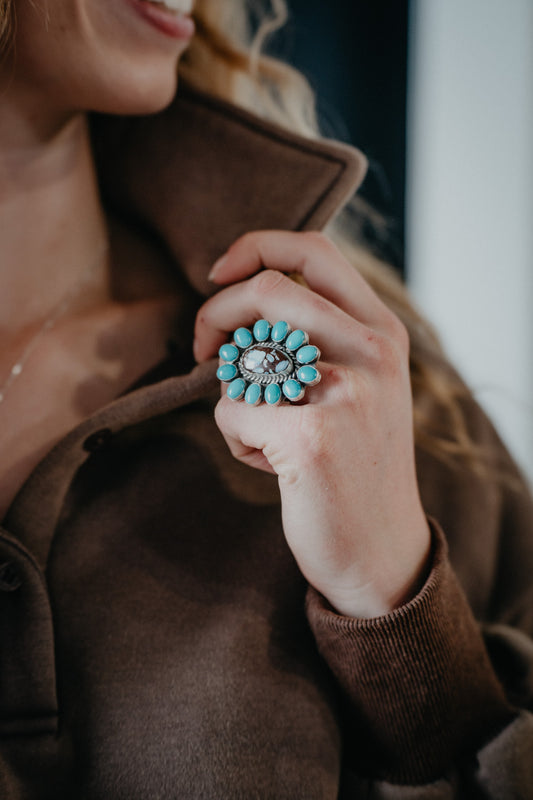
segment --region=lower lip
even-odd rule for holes
[[[172,38],[182,40],[190,40],[194,34],[195,30],[194,22],[191,17],[181,14],[176,14],[162,6],[158,6],[144,0],[129,0],[130,4],[145,21],[164,34]]]

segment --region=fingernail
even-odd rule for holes
[[[216,276],[223,267],[226,262],[228,257],[227,254],[225,254],[217,260],[214,264],[208,275],[208,280],[213,281]]]

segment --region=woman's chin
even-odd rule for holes
[[[160,80],[156,82],[142,81],[138,83],[133,87],[115,93],[106,100],[96,101],[94,110],[105,113],[121,115],[147,115],[159,112],[166,108],[172,102],[177,90],[177,72],[172,77],[166,80]]]
[[[124,112],[130,115],[146,115],[158,113],[168,107],[172,102],[176,93],[177,87],[177,81],[173,87],[172,91],[154,93],[138,98],[136,102],[132,104],[130,108]]]

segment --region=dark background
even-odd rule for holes
[[[369,173],[360,191],[361,195],[386,217],[388,222],[386,241],[380,243],[382,254],[403,271],[404,249],[407,48],[408,40],[408,0],[287,0],[291,19],[272,44],[277,53],[300,69],[308,79],[316,93],[320,123],[324,134],[354,144],[365,152],[370,161]]]

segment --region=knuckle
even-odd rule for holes
[[[323,231],[309,231],[302,234],[310,245],[319,249],[326,255],[331,255],[337,252],[337,249],[329,237]]]
[[[330,240],[327,236],[323,231],[317,231],[313,230],[304,232],[303,235],[307,240],[311,242],[315,242],[319,245],[330,244]]]
[[[306,297],[312,313],[318,315],[323,315],[331,313],[331,302],[320,294],[309,290]]]
[[[233,242],[227,250],[226,254],[230,259],[239,262],[243,261],[245,262],[251,259],[253,260],[257,257],[258,247],[258,233],[253,231],[251,232],[246,232]]]
[[[345,392],[347,383],[351,385],[352,371],[351,369],[341,364],[331,364],[327,366],[327,375],[326,375],[328,387],[336,392]]]
[[[261,295],[267,295],[278,292],[283,285],[286,285],[289,279],[282,273],[277,270],[267,269],[260,272],[249,281],[254,291]]]
[[[314,242],[318,245],[328,247],[330,248],[333,247],[331,240],[323,231],[314,231],[307,231],[303,234],[307,239],[309,241]]]
[[[391,338],[400,349],[403,352],[408,352],[410,344],[410,339],[407,327],[398,316],[391,311],[388,318],[388,328]]]
[[[333,394],[334,399],[337,407],[352,408],[360,408],[362,395],[365,387],[365,381],[362,373],[351,368],[340,365],[334,365],[329,368],[327,376],[328,386]]]
[[[394,339],[388,336],[379,336],[374,339],[373,346],[373,365],[378,373],[384,376],[394,377],[399,373],[403,359],[403,355]]]
[[[298,448],[301,458],[305,460],[305,463],[313,464],[324,459],[327,455],[330,445],[331,439],[329,430],[330,428],[330,416],[327,412],[326,408],[319,405],[307,405],[302,409],[297,432]]]
[[[255,247],[257,236],[256,232],[246,232],[233,242],[228,251],[228,253],[234,253],[241,250],[248,250],[251,248]]]

